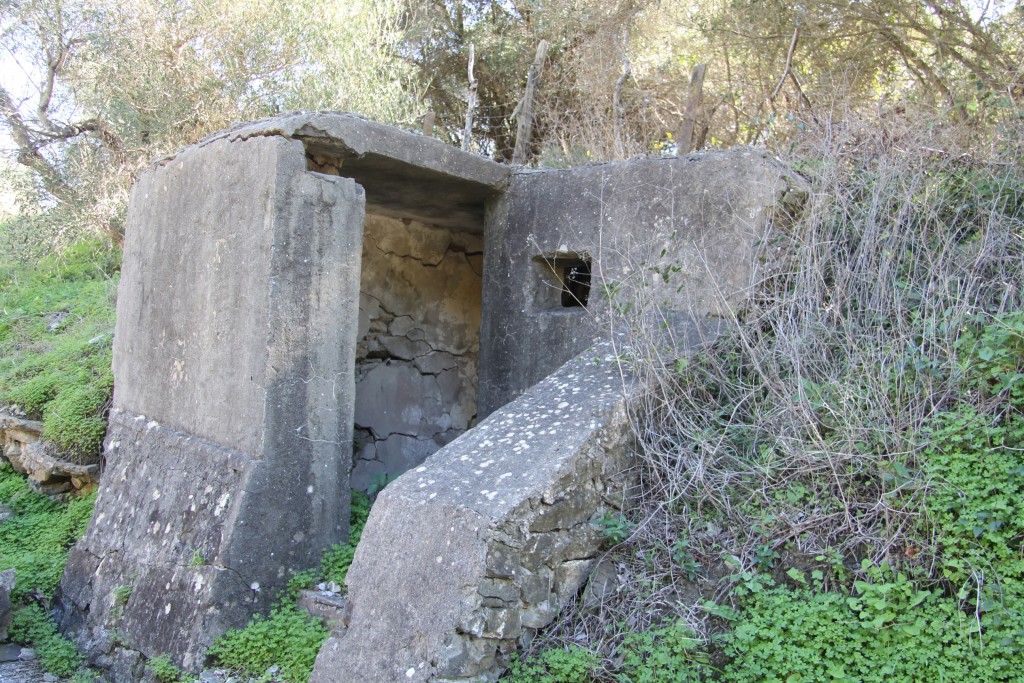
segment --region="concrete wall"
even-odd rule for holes
[[[521,172],[514,175],[506,193],[491,201],[487,216],[478,413],[482,417],[514,398],[592,344],[593,340],[623,329],[624,323],[648,314],[667,315],[680,338],[693,343],[712,318],[728,317],[731,308],[741,302],[757,277],[763,237],[779,207],[804,190],[785,169],[758,150],[698,154],[680,158],[643,159],[562,170]],[[588,306],[565,308],[560,303],[561,286],[549,265],[569,258],[591,260],[592,282]],[[613,305],[619,307],[620,316],[609,317]],[[611,302],[605,293],[617,291]]]
[[[62,584],[63,627],[78,634],[94,662],[111,668],[117,680],[137,680],[140,657],[170,653],[180,666],[195,667],[213,638],[266,606],[293,569],[315,565],[323,548],[347,538],[356,331],[364,194],[352,180],[307,172],[303,144],[280,137],[256,137],[245,140],[220,140],[191,149],[144,174],[134,188],[129,208],[114,350],[115,397],[105,448],[106,465],[93,518],[83,540],[73,549]]]
[[[483,246],[481,236],[407,220],[368,214],[363,244],[356,377],[355,436],[352,487],[365,490],[378,476],[404,473],[470,427],[476,412],[476,387],[479,340]]]
[[[805,192],[798,181],[758,152],[739,152],[682,159],[640,160],[561,171],[516,174],[506,194],[490,203],[486,225],[479,395],[482,422],[388,486],[375,503],[348,575],[350,620],[347,633],[334,633],[319,652],[312,683],[393,681],[463,683],[497,680],[512,653],[537,630],[549,624],[586,581],[602,543],[595,522],[603,512],[626,505],[635,474],[629,413],[637,389],[619,358],[632,340],[619,332],[638,325],[681,354],[714,332],[742,304],[758,274],[763,241],[789,200]],[[580,290],[582,277],[568,275],[574,265],[590,267],[591,292]],[[567,279],[575,296],[562,296]]]

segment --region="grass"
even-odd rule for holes
[[[0,406],[43,422],[44,437],[56,444],[70,460],[80,462],[95,462],[105,431],[105,414],[112,392],[111,353],[114,307],[120,256],[117,248],[94,240],[74,245],[62,254],[45,257],[34,263],[0,262],[0,381]]]

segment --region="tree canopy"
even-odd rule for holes
[[[117,236],[128,186],[144,163],[235,122],[294,109],[344,110],[417,129],[424,115],[436,122],[431,133],[453,144],[463,144],[467,112],[468,56],[472,45],[477,93],[468,149],[504,161],[511,160],[527,72],[542,40],[548,46],[534,106],[535,123],[528,144],[532,163],[555,165],[738,144],[779,144],[795,138],[803,126],[856,109],[930,107],[985,126],[991,103],[1013,101],[1021,95],[1021,6],[1008,3],[977,6],[963,0],[817,0],[795,3],[767,0],[344,0],[326,4],[303,0],[263,3],[252,0],[141,0],[128,4],[104,0],[4,0],[0,5],[0,47],[7,67],[0,79],[0,123],[14,145],[9,155],[31,172],[20,184],[26,203],[60,213],[62,225],[99,228]],[[691,71],[704,64],[701,100],[691,93]],[[680,149],[679,136],[687,117],[694,131],[688,149]]]

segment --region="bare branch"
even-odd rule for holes
[[[40,146],[34,139],[29,129],[6,88],[0,85],[0,114],[3,118],[18,149],[17,159],[19,163],[32,169],[38,173],[47,191],[60,201],[67,203],[75,203],[79,198],[77,193],[66,182],[54,166],[40,154]]]
[[[779,81],[770,98],[772,100],[776,99],[785,81],[791,70],[793,58],[798,41],[800,28],[798,21],[794,29],[783,73]]]

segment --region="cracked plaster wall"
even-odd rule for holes
[[[366,489],[382,474],[398,474],[415,466],[472,426],[476,411],[476,384],[479,341],[483,249],[481,237],[406,219],[367,214],[364,231],[356,372],[355,436],[352,481],[353,488]]]

